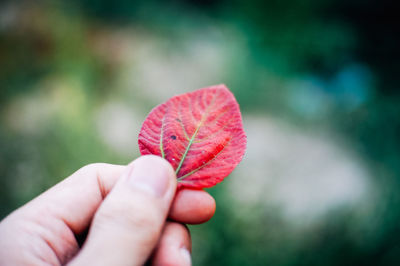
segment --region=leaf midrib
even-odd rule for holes
[[[200,128],[203,124],[208,114],[210,109],[214,104],[216,97],[216,95],[214,95],[212,100],[211,103],[210,103],[202,116],[201,120],[191,138],[182,157],[178,166],[175,172],[177,176],[186,158],[188,151],[189,153],[190,148],[193,143],[196,136]]]
[[[189,152],[190,148],[193,143],[196,136],[200,128],[202,123],[200,123],[196,130],[189,141],[189,142],[184,153],[176,170],[176,175],[178,175],[179,171],[181,168],[188,152]]]
[[[163,146],[163,142],[164,128],[164,124],[165,114],[162,119],[162,124],[161,128],[160,141],[159,147],[161,152],[162,158],[166,159],[165,158],[165,154]]]

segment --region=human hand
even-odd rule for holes
[[[122,166],[106,164],[94,164],[83,167],[72,175],[6,217],[0,224],[0,265],[82,265],[142,265],[149,261],[154,265],[190,265],[191,240],[188,230],[182,223],[202,223],[211,218],[215,210],[215,201],[209,194],[201,190],[182,189],[175,195],[176,177],[172,167],[162,158],[150,155],[140,157],[128,166]],[[76,239],[89,230],[82,248]]]

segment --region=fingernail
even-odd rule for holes
[[[168,168],[169,166],[162,159],[155,156],[142,156],[133,162],[129,177],[129,181],[134,187],[153,194],[155,196],[159,197],[163,197],[168,189],[171,177],[172,171]]]
[[[182,258],[185,263],[185,265],[189,265],[188,266],[192,265],[191,262],[191,255],[187,248],[181,248],[180,251]]]

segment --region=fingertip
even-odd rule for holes
[[[215,212],[216,206],[215,200],[211,195],[206,192],[202,190],[183,189],[178,191],[170,210],[169,217],[171,219],[182,223],[193,224],[198,224],[206,222],[211,219]]]
[[[175,181],[176,179],[176,175],[174,170],[171,164],[165,159],[159,156],[153,155],[143,155],[138,158],[131,163],[132,164],[144,164],[153,166],[164,171],[168,172],[169,175],[174,177]]]
[[[151,265],[163,265],[186,266],[191,265],[191,240],[189,231],[185,225],[173,222],[167,222],[164,229],[161,237],[159,241],[158,245],[155,250],[152,258]]]
[[[167,199],[168,208],[175,194],[176,186],[177,182],[175,172],[170,164],[164,159],[158,156],[150,155],[146,155],[138,158],[129,165],[126,174],[126,178],[122,178],[121,186],[128,184],[137,189],[138,189],[150,192],[156,196]],[[122,182],[125,180],[129,182]]]

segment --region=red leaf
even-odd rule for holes
[[[172,97],[166,102],[154,108],[143,123],[139,136],[139,148],[142,155],[151,154],[161,156],[170,162],[176,171],[179,183],[178,187],[184,187],[199,188],[210,187],[220,182],[230,174],[243,157],[246,146],[246,137],[243,129],[241,115],[238,104],[233,95],[225,85],[217,85]]]

